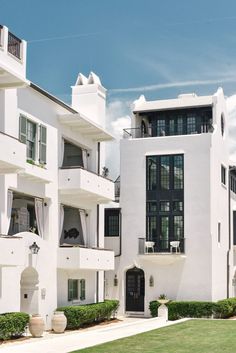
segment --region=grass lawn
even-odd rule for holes
[[[191,320],[186,322],[163,328],[158,329],[134,336],[110,342],[89,348],[83,349],[73,352],[86,353],[236,353],[236,321],[226,320]]]

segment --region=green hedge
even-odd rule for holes
[[[18,313],[9,313],[1,314],[0,317],[0,339],[3,340],[19,337],[24,333],[29,322],[29,315],[25,313],[21,312],[16,312]]]
[[[67,329],[77,329],[85,325],[106,320],[111,318],[111,316],[114,316],[118,308],[119,304],[119,300],[107,300],[104,302],[99,303],[86,305],[72,306],[60,307],[55,310],[60,311],[64,311],[64,313],[67,318]]]
[[[217,302],[197,301],[171,301],[167,304],[168,310],[168,315],[170,320],[176,320],[182,318],[188,317],[197,318],[207,318],[212,316],[216,318],[227,318],[231,316],[236,315],[236,298],[230,298],[222,300]],[[149,308],[152,316],[156,318],[158,307],[161,305],[156,301],[151,301],[149,304]]]
[[[169,320],[176,320],[182,318],[190,317],[195,318],[206,318],[211,317],[215,309],[215,303],[205,301],[199,302],[201,301],[171,301],[167,304],[168,310],[168,314]],[[157,316],[157,312],[158,308],[160,305],[157,301],[153,301],[149,303],[149,308],[152,316],[155,317]]]

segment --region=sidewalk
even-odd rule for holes
[[[121,322],[106,325],[98,328],[94,327],[84,330],[67,332],[59,335],[47,333],[43,338],[32,338],[26,341],[4,344],[0,346],[0,353],[67,353],[76,350],[96,345],[145,332],[162,327],[167,326],[186,321],[188,319],[183,319],[171,322],[166,322],[160,318],[140,319],[142,318],[128,319]]]

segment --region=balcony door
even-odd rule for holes
[[[141,312],[145,311],[144,310],[144,306],[145,286],[145,282],[144,271],[135,267],[126,272],[126,311]]]

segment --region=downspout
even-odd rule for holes
[[[229,225],[229,236],[228,241],[229,241],[227,253],[227,298],[229,298],[229,265],[230,267],[229,260],[229,255],[231,247],[231,208],[230,191],[230,168],[229,166],[228,177],[228,209],[229,215],[228,213]]]
[[[99,247],[99,219],[100,211],[98,203],[97,205],[97,224],[96,231],[97,229],[96,243],[96,247]],[[96,271],[96,300],[97,304],[99,300],[99,273],[100,272]],[[98,152],[97,161],[97,174],[100,175],[100,142],[98,142],[97,147],[97,154]]]

